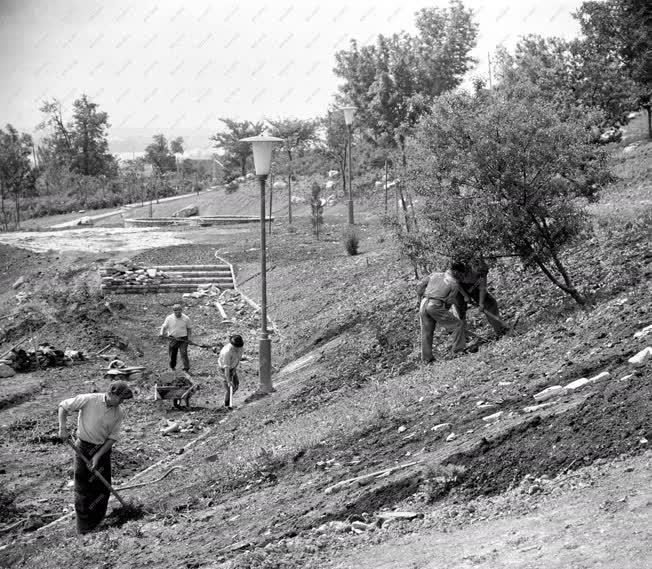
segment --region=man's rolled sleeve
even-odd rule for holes
[[[83,408],[86,403],[89,399],[87,394],[81,394],[74,397],[66,399],[60,402],[59,407],[62,407],[65,411],[70,412],[78,411]]]

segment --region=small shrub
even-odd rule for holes
[[[350,227],[345,230],[343,237],[343,243],[346,251],[350,256],[354,256],[358,254],[359,250],[359,236],[357,231],[354,227]]]
[[[232,193],[238,190],[239,189],[239,185],[237,181],[233,180],[231,181],[225,185],[225,191],[227,194]]]

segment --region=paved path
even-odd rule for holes
[[[122,206],[115,210],[95,215],[86,215],[76,219],[50,226],[50,229],[58,229],[76,227],[83,224],[79,222],[85,218],[92,222],[124,213],[125,209],[137,208],[147,206],[151,204],[154,205],[158,204],[196,196],[196,192],[159,199],[158,201],[152,200],[145,202],[139,202]],[[219,186],[213,186],[205,190],[201,191],[205,193],[217,190]]]

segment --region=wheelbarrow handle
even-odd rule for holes
[[[127,508],[127,504],[123,499],[114,489],[103,476],[99,471],[93,468],[91,462],[80,450],[69,437],[66,441],[70,447],[74,450],[78,457],[80,457],[87,467],[102,483],[115,497],[120,503],[123,507]]]

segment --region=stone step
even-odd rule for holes
[[[204,277],[176,277],[157,279],[153,279],[158,281],[161,284],[168,284],[177,283],[190,284],[194,283],[198,284],[223,283],[232,283],[233,281],[230,275],[222,275],[224,276]],[[110,283],[111,282],[138,282],[133,280],[124,279],[118,276],[115,277],[111,276],[101,277],[102,282]],[[152,283],[151,279],[147,279],[139,282]]]
[[[229,265],[223,264],[218,265],[169,265],[155,266],[149,267],[166,272],[171,271],[189,272],[190,271],[213,271],[226,270],[230,272],[230,268]]]
[[[197,292],[197,288],[198,287],[186,284],[173,284],[151,285],[101,285],[101,289],[105,291],[119,294],[122,293],[127,294],[132,293],[137,294],[156,293],[175,292],[173,293],[193,292]],[[220,288],[225,289],[233,289],[234,287],[232,283],[225,283],[220,285]]]

